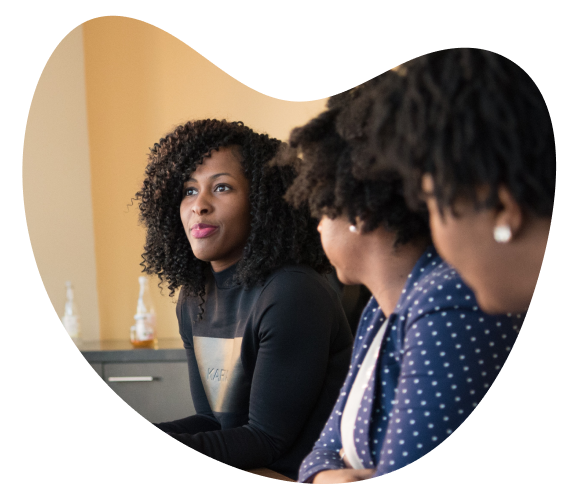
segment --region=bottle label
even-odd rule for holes
[[[154,339],[155,335],[154,327],[155,323],[155,316],[149,313],[148,314],[140,315],[135,317],[136,321],[135,327],[136,333],[136,339],[139,341],[145,341]]]

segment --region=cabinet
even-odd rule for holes
[[[118,395],[138,413],[151,422],[156,423],[175,420],[195,414],[190,392],[186,356],[181,340],[159,340],[157,349],[133,349],[129,342],[121,341],[103,341],[92,343],[83,343],[78,347],[92,367],[111,388]]]
[[[193,415],[195,412],[190,393],[186,355],[181,339],[160,339],[155,349],[134,349],[128,340],[119,341],[113,340],[79,344],[80,351],[98,374],[125,402],[150,422],[157,423],[175,420]],[[334,278],[336,290],[341,292],[344,309],[354,334],[361,313],[370,296],[369,290],[362,286],[343,286]]]

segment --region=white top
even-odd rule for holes
[[[346,456],[351,466],[355,469],[363,469],[364,467],[357,453],[354,441],[355,422],[362,403],[363,395],[374,372],[377,360],[380,353],[381,345],[389,321],[389,317],[383,324],[375,336],[365,357],[361,365],[345,404],[340,426],[343,448]]]

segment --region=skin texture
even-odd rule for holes
[[[422,190],[428,206],[433,241],[440,255],[449,263],[455,267],[475,293],[481,309],[491,314],[523,312],[528,309],[539,274],[546,246],[551,219],[544,217],[536,217],[526,214],[507,189],[502,187],[498,190],[499,203],[496,208],[475,210],[473,203],[460,198],[453,206],[455,214],[449,207],[440,207],[432,193],[434,188],[433,178],[427,173],[422,179]],[[499,243],[494,240],[493,232],[495,227],[505,225],[509,226],[512,233],[512,239],[505,243]],[[477,195],[481,201],[487,192],[482,186]]]
[[[330,470],[321,472],[316,475],[313,480],[313,484],[321,484],[344,483],[355,482],[372,478],[375,471],[374,469],[340,469],[336,470]]]
[[[415,264],[428,245],[427,241],[419,240],[395,247],[396,234],[381,226],[369,232],[363,233],[359,222],[355,233],[350,231],[351,224],[344,215],[332,219],[326,216],[322,217],[318,226],[324,251],[335,268],[339,279],[345,284],[363,284],[372,292],[385,315],[391,314],[397,303],[408,276]]]
[[[316,475],[313,480],[313,483],[320,484],[356,482],[362,480],[370,479],[374,476],[375,470],[373,469],[353,469],[348,461],[347,456],[343,455],[343,461],[346,466],[346,469],[332,470],[321,472]]]
[[[184,184],[182,201],[180,207],[181,220],[195,257],[201,260],[210,262],[214,271],[219,272],[228,268],[241,259],[250,230],[249,182],[243,172],[239,156],[234,146],[211,152],[211,156],[205,158]],[[192,230],[193,225],[200,223],[214,225],[218,229],[206,238],[196,238]]]

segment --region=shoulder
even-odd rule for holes
[[[473,292],[464,282],[456,270],[436,254],[432,254],[427,260],[421,259],[410,275],[397,305],[396,312],[405,314],[408,318],[418,317],[425,314],[447,310],[459,310],[478,313],[479,309]]]
[[[177,312],[191,305],[197,306],[200,302],[200,298],[194,294],[191,290],[184,286],[182,286],[179,291],[177,302]]]
[[[293,326],[309,326],[309,331],[318,330],[322,331],[325,326],[331,327],[338,323],[341,319],[345,319],[338,294],[332,287],[325,276],[318,273],[309,267],[297,266],[283,266],[270,275],[263,286],[257,302],[254,307],[254,313],[262,324],[267,321],[266,326],[272,324],[279,328],[286,321]]]
[[[327,277],[319,273],[307,266],[288,265],[276,269],[266,280],[261,291],[263,295],[274,296],[274,295],[283,296],[284,298],[296,296],[325,297],[338,297],[336,290],[331,286]]]
[[[440,319],[445,320],[448,326],[456,330],[456,326],[451,326],[453,320],[460,321],[462,326],[468,330],[476,327],[471,325],[475,322],[478,330],[488,334],[508,328],[512,335],[508,338],[517,336],[522,321],[521,315],[510,315],[505,314],[493,315],[486,314],[479,308],[474,293],[462,279],[455,269],[436,255],[427,264],[417,265],[410,276],[397,306],[396,312],[400,315],[407,329],[411,326],[425,324],[430,325],[434,321]]]

